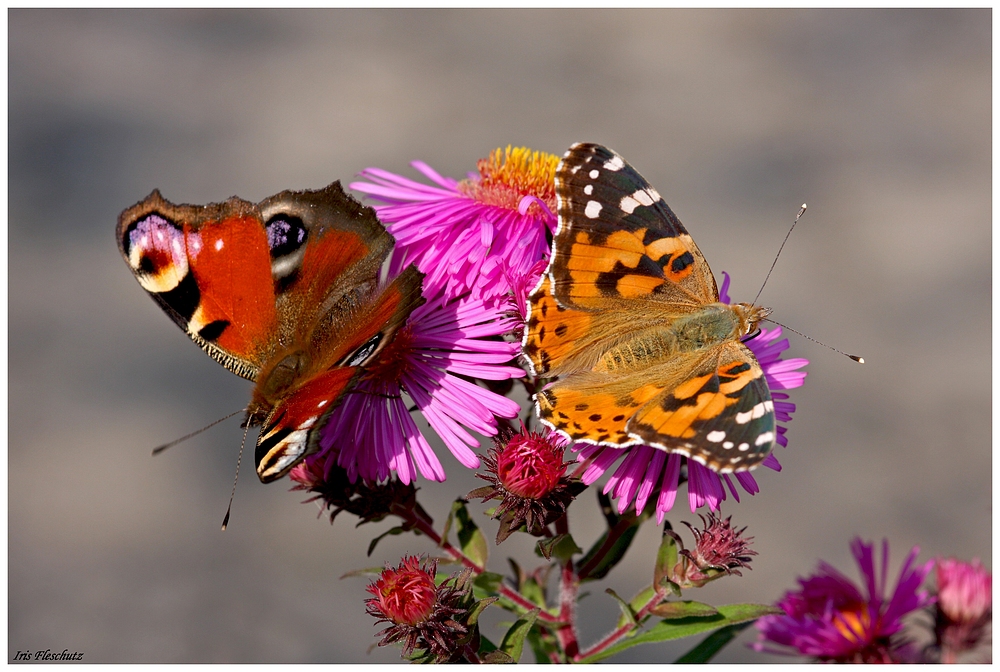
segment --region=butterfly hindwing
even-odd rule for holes
[[[665,390],[650,400],[628,421],[627,430],[646,444],[672,452],[681,453],[718,472],[729,472],[748,469],[763,460],[770,451],[776,437],[774,405],[761,368],[750,350],[737,340],[716,348],[685,376],[680,384]]]
[[[412,311],[424,302],[421,292],[422,274],[411,265],[383,289],[373,291],[339,317],[336,342],[310,360],[309,367],[299,373],[296,385],[283,391],[264,421],[258,440],[255,454],[258,476],[265,483],[282,477],[305,456],[318,451],[321,432],[331,414],[364,374],[364,367],[371,364],[383,349],[389,345]],[[272,373],[266,370],[256,392]]]

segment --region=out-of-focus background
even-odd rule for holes
[[[757,471],[762,492],[722,508],[755,537],[753,570],[686,596],[715,603],[775,600],[822,557],[854,577],[848,544],[853,535],[891,541],[893,572],[913,544],[924,561],[940,554],[991,560],[991,11],[959,11],[395,11],[9,11],[9,30],[9,573],[9,651],[50,649],[85,652],[84,662],[394,662],[397,649],[367,650],[377,630],[363,608],[366,581],[341,574],[432,549],[425,538],[389,537],[367,558],[367,541],[392,523],[358,527],[347,513],[332,527],[283,482],[264,487],[244,468],[229,531],[220,532],[242,433],[235,419],[154,459],[149,450],[245,405],[251,386],[211,361],[147,298],[119,256],[113,234],[117,214],[156,188],[174,202],[208,203],[236,194],[254,201],[287,188],[318,188],[372,165],[414,176],[407,162],[422,159],[444,174],[461,178],[492,149],[509,143],[560,154],[575,141],[598,141],[620,152],[658,189],[694,236],[716,273],[731,272],[735,299],[752,300],[800,203],[810,204],[761,297],[776,319],[869,361],[863,366],[793,335],[790,355],[812,359],[781,458],[784,472]],[[583,602],[582,640],[590,642],[612,627],[619,611],[604,586],[628,596],[648,583],[659,532],[649,524],[622,565]],[[424,484],[419,495],[440,522],[452,498],[481,483],[449,458],[447,484]],[[599,534],[592,490],[574,505],[573,531],[588,544]],[[633,648],[621,662],[669,662],[695,642]],[[507,572],[507,554],[531,565],[530,541],[513,538],[492,553],[491,568]],[[721,662],[779,660],[746,650],[752,628],[718,658]],[[669,519],[695,521],[682,498]],[[489,537],[497,528],[479,517]]]

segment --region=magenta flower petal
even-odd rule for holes
[[[829,662],[852,663],[905,662],[908,642],[896,636],[903,628],[903,617],[932,603],[933,599],[920,587],[934,562],[914,565],[920,548],[914,547],[907,556],[888,602],[886,597],[889,550],[887,541],[883,541],[882,562],[876,564],[872,544],[866,544],[857,538],[852,541],[851,549],[860,570],[864,585],[864,591],[827,563],[820,563],[816,574],[799,580],[800,590],[789,592],[776,604],[786,612],[784,616],[766,616],[756,622],[760,638],[751,648],[774,653],[796,653]],[[773,649],[771,643],[787,649]]]
[[[514,275],[523,276],[548,255],[547,232],[555,228],[554,172],[558,158],[520,148],[508,149],[503,154],[498,150],[479,163],[479,173],[462,182],[443,177],[421,162],[412,162],[412,166],[438,186],[427,185],[375,168],[365,169],[360,175],[367,180],[352,183],[350,187],[382,202],[373,206],[398,244],[389,270],[394,274],[412,263],[426,274],[425,289],[452,297],[470,293],[494,304],[503,300],[513,288],[509,279]]]
[[[352,482],[359,478],[376,482],[388,479],[393,472],[404,485],[413,481],[419,475],[433,481],[445,481],[446,474],[435,453],[410,414],[405,394],[460,463],[473,469],[480,464],[474,450],[480,442],[471,432],[491,437],[497,433],[497,418],[515,418],[521,408],[517,403],[458,376],[488,380],[504,380],[525,375],[521,368],[509,364],[519,353],[519,344],[496,339],[514,328],[517,322],[500,310],[472,297],[453,300],[433,297],[413,311],[406,325],[398,331],[377,361],[366,369],[365,376],[332,414],[322,432],[319,458],[334,454],[336,459],[326,461],[330,469],[335,464],[345,469]]]

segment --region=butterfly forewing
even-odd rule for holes
[[[618,155],[599,145],[577,144],[568,151],[557,169],[556,178],[559,224],[549,271],[556,299],[565,306],[580,309],[594,309],[606,305],[608,298],[624,298],[686,304],[716,301],[718,297],[714,279],[699,249],[675,215],[648,182]]]

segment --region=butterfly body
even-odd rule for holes
[[[769,454],[776,437],[773,404],[762,371],[751,351],[740,342],[771,311],[751,304],[722,304],[711,271],[693,240],[657,192],[621,157],[600,145],[576,144],[567,152],[555,175],[560,218],[549,266],[529,300],[529,317],[522,346],[535,376],[556,379],[536,394],[536,410],[542,422],[571,440],[620,447],[642,444],[685,455],[722,473],[753,468]]]
[[[256,383],[246,414],[247,425],[262,427],[255,454],[258,474],[264,483],[281,477],[306,455],[319,449],[320,430],[341,399],[419,303],[422,275],[411,266],[386,286],[380,286],[378,274],[394,242],[372,212],[345,194],[338,182],[318,191],[282,192],[255,205],[238,198],[207,206],[173,205],[156,192],[120,215],[117,231],[118,246],[139,283],[196,344],[231,371]]]

